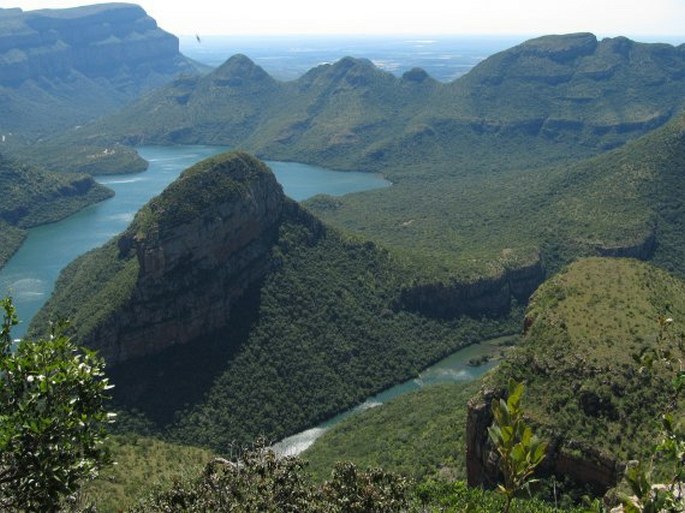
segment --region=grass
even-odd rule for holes
[[[199,474],[208,462],[213,458],[213,454],[207,450],[165,442],[154,438],[133,435],[119,436],[112,437],[108,443],[114,463],[102,470],[98,478],[87,483],[82,490],[80,499],[83,504],[94,504],[98,511],[104,513],[116,513],[126,510],[140,499],[159,489],[168,488],[174,483]]]
[[[309,462],[308,468],[317,482],[329,478],[330,470],[336,461],[351,461],[361,468],[381,467],[388,471],[410,477],[417,481],[429,478],[438,478],[444,480],[462,480],[466,478],[465,453],[466,404],[478,389],[478,382],[465,384],[448,384],[432,386],[397,398],[381,406],[370,409],[346,419],[327,432],[302,454],[302,458]]]
[[[655,440],[659,432],[659,416],[668,409],[674,370],[667,365],[658,362],[648,373],[632,357],[654,348],[671,351],[674,358],[681,358],[685,313],[685,285],[682,281],[651,265],[628,259],[591,258],[578,261],[546,282],[533,296],[526,315],[527,330],[523,341],[492,377],[492,384],[499,387],[511,376],[526,383],[530,416],[549,433],[556,433],[566,444],[575,439],[622,461],[647,457],[651,448],[647,441]],[[660,337],[659,316],[672,317],[674,322],[667,337]]]

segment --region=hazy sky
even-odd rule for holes
[[[630,36],[677,36],[685,34],[685,0],[400,0],[346,0],[342,1],[300,0],[139,0],[139,4],[165,29],[178,35],[247,34],[496,34],[529,35],[589,31],[601,36],[625,35]],[[25,10],[68,7],[103,2],[83,0],[0,0],[0,7],[20,7]]]

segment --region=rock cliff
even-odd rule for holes
[[[49,79],[63,78],[76,71],[90,77],[113,77],[125,71],[131,76],[146,76],[154,72],[163,73],[177,73],[183,62],[178,50],[178,38],[158,28],[156,22],[139,6],[120,3],[113,3],[66,9],[49,9],[25,12],[20,9],[0,9],[0,84],[12,86],[27,80],[45,77]],[[136,87],[133,82],[128,87]]]
[[[225,327],[233,304],[249,286],[260,280],[270,266],[269,253],[277,235],[280,218],[287,202],[281,188],[268,168],[253,158],[241,153],[233,153],[214,158],[184,172],[183,176],[142,210],[127,231],[117,239],[119,258],[136,260],[138,271],[133,290],[124,307],[117,310],[94,330],[91,340],[97,340],[97,347],[109,362],[114,364],[136,357],[152,354],[174,345],[183,344],[199,336]]]
[[[448,283],[429,283],[403,288],[396,307],[418,312],[431,317],[450,318],[465,314],[472,315],[501,315],[509,311],[512,297],[525,304],[530,295],[545,279],[545,271],[539,253],[535,253],[528,262],[513,266],[505,266],[494,276],[483,277],[473,281],[455,281]]]
[[[591,445],[572,440],[568,442],[561,435],[548,440],[547,452],[539,471],[547,475],[565,476],[574,482],[590,487],[598,493],[603,493],[619,481],[623,470],[622,464],[612,455],[598,450]],[[500,482],[497,454],[492,446],[486,430],[492,423],[491,401],[503,396],[503,390],[485,389],[468,403],[466,429],[466,456],[467,478],[469,486],[477,486],[493,488]]]
[[[117,109],[149,89],[166,84],[180,74],[198,73],[197,65],[179,53],[178,38],[164,31],[136,4],[110,3],[66,9],[50,9],[27,11],[19,9],[0,9],[0,113],[0,130],[7,145],[26,143],[87,122]]]

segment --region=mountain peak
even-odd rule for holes
[[[221,82],[219,85],[225,85],[234,86],[241,85],[246,81],[253,82],[270,81],[274,80],[265,70],[256,64],[249,58],[242,54],[236,54],[231,57],[212,73],[213,77]]]

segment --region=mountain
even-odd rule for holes
[[[196,66],[178,52],[178,38],[158,28],[156,22],[141,8],[133,4],[112,3],[64,9],[48,9],[25,12],[18,8],[0,10],[0,132],[7,136],[33,139],[76,124],[81,124],[105,113],[110,113],[147,90],[162,85],[178,74],[196,72]]]
[[[439,83],[417,68],[398,78],[375,67],[369,60],[346,57],[335,63],[318,66],[296,80],[278,83],[243,55],[234,56],[207,77],[177,81],[87,132],[121,140],[163,143],[217,143],[244,148],[275,159],[304,161],[342,169],[382,170],[394,178],[411,165],[428,164],[441,174],[455,168],[486,168],[496,163],[490,148],[488,163],[477,163],[470,152],[479,152],[503,138],[532,137],[534,142],[525,143],[546,148],[539,157],[519,147],[515,158],[527,157],[528,165],[569,157],[564,153],[579,156],[616,146],[665,123],[682,107],[682,92],[685,81],[685,47],[639,43],[623,38],[597,40],[591,33],[541,37],[487,58],[464,76],[448,84]]]
[[[494,483],[497,471],[491,461],[486,429],[491,422],[490,404],[493,398],[501,397],[509,377],[526,383],[525,409],[539,434],[551,441],[542,469],[594,487],[603,493],[608,487],[614,486],[621,475],[622,464],[631,459],[647,460],[661,429],[657,419],[673,407],[673,381],[678,363],[665,360],[670,353],[675,359],[682,351],[685,311],[685,282],[649,264],[629,259],[590,258],[578,261],[544,283],[534,294],[526,312],[524,338],[494,373],[487,376],[479,394],[470,401],[467,422],[467,473],[470,484]],[[635,359],[641,355],[654,356],[653,366]],[[676,404],[675,417],[682,413],[682,407]]]
[[[490,312],[479,288],[460,300],[475,317],[427,315],[405,308],[400,300],[403,285],[412,278],[401,264],[372,243],[340,234],[285,197],[269,169],[253,157],[241,152],[220,155],[189,168],[164,192],[141,209],[127,230],[100,248],[80,257],[62,272],[50,301],[33,321],[31,331],[51,318],[70,317],[75,340],[100,351],[107,360],[119,407],[140,412],[172,438],[224,450],[232,443],[249,443],[260,433],[274,440],[314,424],[405,378],[465,344],[516,330],[520,310],[497,302],[497,316]]]
[[[243,55],[235,56],[210,75],[179,80],[137,102],[115,116],[85,128],[80,134],[85,141],[136,143],[210,143],[251,149],[271,158],[312,162],[339,168],[381,171],[395,183],[391,188],[338,198],[318,197],[306,206],[328,223],[371,239],[388,249],[414,269],[418,280],[403,296],[405,304],[434,311],[443,298],[461,294],[462,286],[484,280],[483,290],[507,289],[525,300],[508,277],[518,269],[523,289],[533,290],[546,271],[554,271],[577,256],[597,254],[656,258],[677,266],[679,259],[660,239],[668,231],[673,252],[681,245],[676,230],[678,216],[655,213],[667,203],[675,206],[675,189],[663,186],[671,165],[664,159],[655,171],[651,155],[667,153],[647,148],[648,144],[669,145],[655,140],[622,146],[668,124],[663,134],[679,132],[685,71],[684,47],[633,42],[623,37],[598,40],[589,33],[537,38],[486,59],[466,75],[448,85],[437,82],[418,69],[398,78],[375,67],[369,60],[348,58],[316,67],[295,81],[277,82]]]
[[[69,216],[85,206],[112,196],[112,191],[96,183],[90,175],[80,175],[65,173],[50,173],[19,163],[0,154],[0,187],[2,191],[0,198],[0,266],[1,268],[18,248],[26,235],[26,229],[38,225],[56,221]]]
[[[26,12],[18,8],[0,10],[0,146],[5,153],[12,152],[23,160],[52,165],[63,163],[68,152],[60,145],[42,147],[36,152],[35,143],[45,137],[69,129],[74,129],[105,114],[111,114],[143,93],[165,84],[180,74],[197,74],[203,67],[180,54],[178,38],[158,28],[156,22],[135,4],[110,3],[65,9],[47,9]],[[96,172],[98,166],[93,164],[94,160],[103,160],[104,170],[115,160],[119,169],[135,164],[136,169],[144,169],[140,160],[134,160],[130,149],[121,148],[103,154],[104,147],[83,149],[83,144],[77,141],[73,146],[90,165],[80,168],[74,164],[72,171]]]

